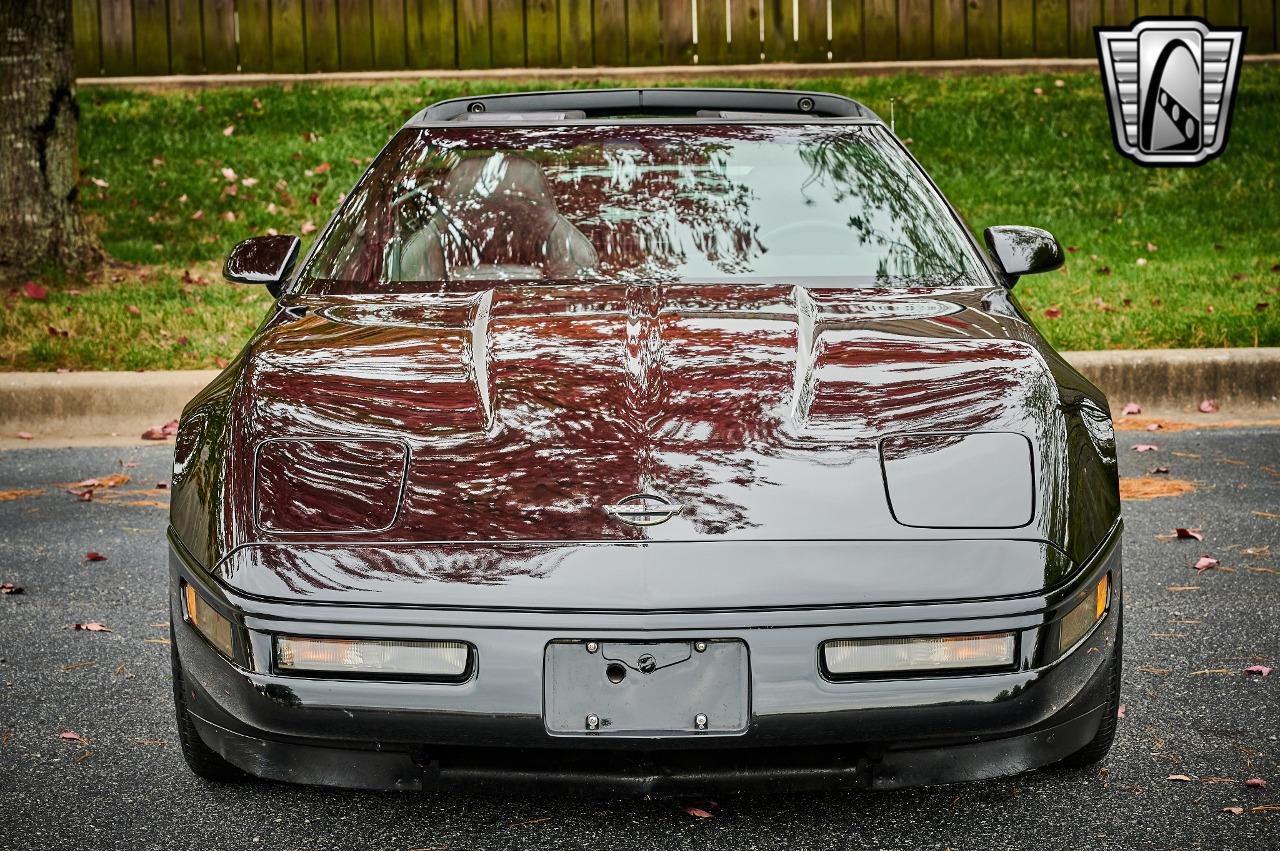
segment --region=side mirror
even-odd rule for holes
[[[289,235],[255,237],[242,241],[235,246],[225,261],[223,275],[228,282],[247,284],[264,284],[273,295],[279,297],[283,283],[298,257],[301,241],[297,236]]]
[[[1006,277],[1006,285],[1012,287],[1020,275],[1051,271],[1061,266],[1064,261],[1062,249],[1054,236],[1048,232],[1039,228],[1020,226],[998,226],[985,229],[983,236],[989,250]]]

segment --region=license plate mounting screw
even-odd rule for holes
[[[597,642],[590,641],[586,643],[585,648],[588,653],[596,653],[598,650],[598,646]]]
[[[698,652],[705,652],[707,648],[707,641],[697,641],[694,645],[694,649]]]
[[[599,727],[599,718],[595,713],[587,715],[586,720],[586,728],[589,730],[597,730]]]
[[[694,721],[696,729],[703,730],[707,729],[708,719],[706,714],[702,713],[698,713],[695,717]]]

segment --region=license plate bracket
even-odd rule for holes
[[[610,641],[556,640],[547,645],[544,664],[544,723],[549,734],[656,738],[707,735],[742,735],[749,726],[749,662],[746,644],[738,639],[699,639],[686,641]]]

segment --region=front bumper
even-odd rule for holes
[[[1107,703],[1111,657],[1115,651],[1121,583],[1119,529],[1106,546],[1066,584],[1048,593],[1019,599],[884,607],[683,613],[655,615],[548,612],[491,613],[281,604],[237,595],[218,584],[174,546],[171,557],[175,640],[184,678],[188,708],[204,741],[234,764],[257,776],[300,783],[379,789],[475,788],[526,781],[542,789],[556,782],[606,793],[643,794],[840,786],[879,788],[935,784],[1007,775],[1050,764],[1078,750],[1094,736]],[[737,638],[750,648],[751,725],[743,735],[653,739],[551,735],[543,723],[543,655],[549,641],[566,638],[603,640]],[[477,649],[473,675],[464,683],[384,682],[281,676],[271,670],[271,639],[276,634],[464,640]],[[829,681],[817,671],[817,647],[832,638],[1004,631],[1018,633],[1018,670],[984,674]],[[224,659],[182,620],[177,580],[190,582],[237,620],[237,663]],[[1050,650],[1051,624],[1108,570],[1112,577],[1112,606],[1090,634],[1064,657]]]

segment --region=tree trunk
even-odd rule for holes
[[[78,108],[75,99],[70,0],[0,0],[0,277],[61,271],[76,273],[101,257],[96,241],[81,217],[78,201],[79,166],[77,148]]]

